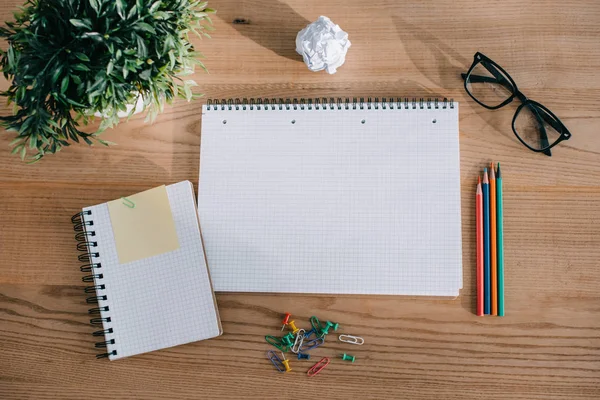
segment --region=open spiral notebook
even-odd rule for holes
[[[203,107],[198,207],[208,262],[216,291],[457,296],[462,286],[462,259],[458,114],[458,104],[446,100],[322,101],[316,100],[275,101],[264,100],[211,102]]]

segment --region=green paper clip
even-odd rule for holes
[[[311,316],[310,320],[311,324],[317,335],[321,335],[322,331],[322,327],[320,322],[318,318],[315,316]]]
[[[272,345],[278,349],[282,351],[287,351],[288,346],[284,345],[280,338],[268,335],[265,338],[266,342]]]
[[[129,199],[125,197],[120,198],[123,200],[123,204],[128,207],[133,209],[134,207],[135,209],[135,203]]]

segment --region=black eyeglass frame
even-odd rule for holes
[[[517,109],[512,120],[512,126],[513,132],[519,141],[528,148],[535,152],[542,152],[551,157],[550,149],[565,140],[568,140],[571,136],[570,132],[558,117],[547,108],[541,104],[526,97],[518,88],[513,78],[499,65],[488,57],[478,51],[474,56],[474,61],[466,74],[462,73],[461,76],[464,81],[464,88],[471,98],[480,105],[491,110],[495,110],[505,106],[512,102],[517,97],[522,103]],[[536,117],[540,126],[540,131],[542,138],[548,145],[540,149],[532,147],[521,138],[516,129],[515,123],[519,114],[524,107],[529,107]],[[511,96],[498,105],[494,106],[487,105],[478,100],[469,90],[467,84],[469,81],[476,83],[477,81],[484,82],[498,83],[504,86],[511,91]],[[557,131],[561,135],[550,145],[544,126],[541,122],[541,118],[545,121]],[[481,63],[495,78],[476,75],[471,75],[476,66]],[[510,82],[506,82],[505,76]],[[477,76],[475,80],[472,79]],[[541,114],[539,110],[543,111]]]

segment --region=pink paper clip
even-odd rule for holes
[[[326,357],[324,357],[312,367],[307,371],[307,375],[310,377],[314,376],[321,372],[329,363],[330,359]]]

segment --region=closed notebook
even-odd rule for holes
[[[95,305],[89,311],[92,317],[91,322],[100,328],[92,334],[99,339],[95,346],[103,352],[96,357],[107,357],[112,360],[219,336],[222,330],[204,252],[192,184],[188,180],[171,185],[159,187],[113,201],[85,208],[72,218],[80,252],[81,270],[88,274],[82,279],[90,285],[84,290],[88,295],[87,302]]]

